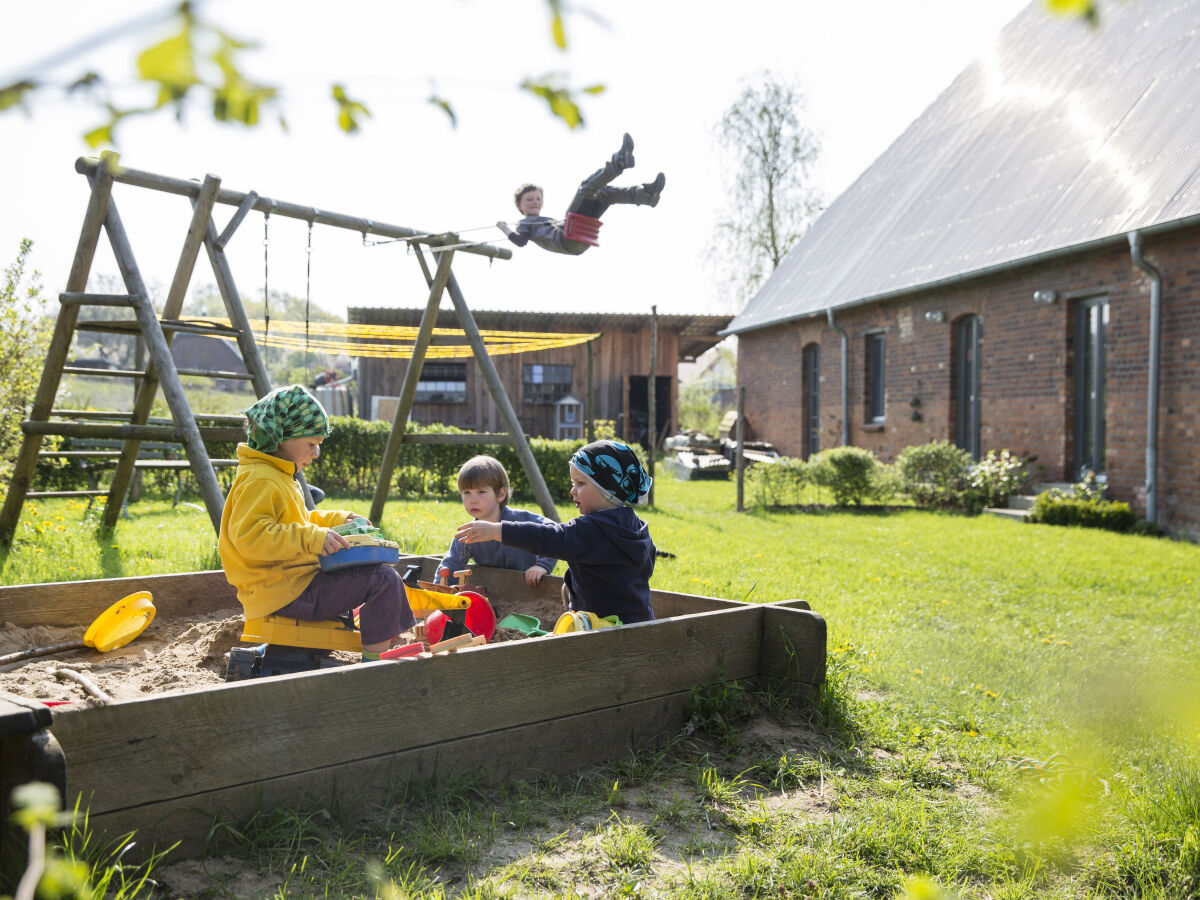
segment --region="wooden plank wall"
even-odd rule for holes
[[[595,418],[617,421],[620,435],[626,408],[627,375],[647,373],[649,363],[650,334],[648,325],[643,328],[610,328],[593,345]],[[510,399],[528,436],[554,437],[554,406],[550,404],[524,404],[523,399],[523,379],[525,364],[572,365],[572,394],[581,400],[585,400],[587,381],[587,349],[585,344],[535,353],[494,356],[493,360]],[[499,417],[475,360],[467,359],[467,399],[465,403],[414,404],[412,416],[415,421],[423,423],[439,422],[477,432],[494,432],[501,429]],[[397,396],[409,361],[364,358],[359,360],[359,376],[362,386],[362,408],[369,414],[370,395]],[[670,413],[671,425],[677,425],[679,336],[675,330],[659,328],[657,375],[672,377],[672,403]]]
[[[717,677],[752,678],[759,672],[763,607],[746,606],[622,628],[491,645],[433,659],[393,661],[229,684],[207,689],[55,714],[53,730],[67,757],[68,797],[84,796],[94,826],[114,834],[133,825],[164,841],[180,839],[181,812],[200,811],[193,840],[207,832],[211,814],[234,815],[239,821],[263,803],[296,802],[301,792],[322,806],[339,802],[333,788],[362,783],[362,799],[385,800],[385,784],[458,771],[488,769],[492,777],[540,771],[564,772],[615,758],[656,738],[676,733],[683,722],[683,705],[691,686]]]

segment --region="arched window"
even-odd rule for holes
[[[1109,320],[1109,305],[1106,297],[1080,301],[1076,308],[1075,324],[1076,328],[1074,360],[1075,404],[1075,442],[1074,465],[1076,477],[1081,477],[1088,469],[1100,477],[1106,473],[1106,377],[1107,335]]]
[[[971,315],[961,318],[956,324],[955,342],[954,395],[956,416],[955,431],[955,441],[957,445],[971,454],[972,459],[978,461],[981,456],[981,413],[980,390],[982,328],[980,316]]]
[[[820,451],[820,430],[819,407],[820,383],[820,346],[814,342],[804,346],[802,361],[802,381],[804,421],[803,458],[807,459]]]

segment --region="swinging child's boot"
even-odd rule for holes
[[[615,173],[619,174],[626,169],[634,166],[635,162],[633,152],[634,146],[632,137],[626,132],[623,136],[623,141],[620,150],[614,153],[607,167],[615,168]]]
[[[633,202],[639,205],[646,205],[652,207],[656,207],[659,201],[660,196],[665,186],[665,174],[660,171],[654,181],[631,189],[633,197]]]

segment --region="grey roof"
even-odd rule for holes
[[[726,330],[737,333],[953,281],[1123,236],[1131,230],[1177,222],[1200,211],[1200,0],[1144,0],[1100,5],[1099,28],[1047,13],[1042,0],[1036,0],[1001,31],[992,55],[973,62],[822,215]]]

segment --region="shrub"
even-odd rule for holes
[[[907,447],[899,455],[896,465],[904,492],[919,506],[949,506],[960,505],[963,501],[963,494],[967,487],[971,463],[970,453],[945,440],[938,440],[926,444]]]
[[[43,302],[39,273],[25,274],[33,243],[27,239],[21,242],[16,260],[4,270],[0,285],[0,400],[0,478],[0,498],[5,494],[11,479],[14,464],[24,440],[20,425],[36,392],[46,354],[52,322],[43,317]],[[62,461],[39,463],[39,472],[54,478],[65,465]]]
[[[773,463],[761,463],[753,466],[745,473],[754,503],[761,506],[791,506],[800,505],[803,501],[805,488],[813,482],[813,467],[803,459],[782,457]]]
[[[1003,506],[1009,497],[1021,489],[1027,478],[1025,462],[1005,449],[998,452],[994,450],[989,451],[982,461],[971,468],[968,481],[970,489],[978,494],[984,506]]]
[[[1137,520],[1128,503],[1094,498],[1069,497],[1053,490],[1038,494],[1027,521],[1053,525],[1073,525],[1100,528],[1121,532],[1129,531],[1135,527]]]
[[[878,497],[878,474],[879,462],[870,451],[859,447],[847,446],[823,450],[810,460],[813,478],[816,483],[831,490],[838,506],[861,505],[863,501]]]

